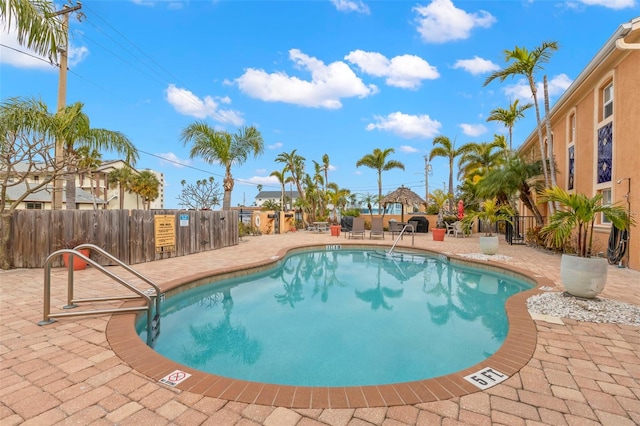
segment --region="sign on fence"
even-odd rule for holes
[[[174,215],[154,215],[155,246],[157,254],[176,250],[176,242],[175,219]]]

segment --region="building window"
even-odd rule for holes
[[[598,184],[612,181],[611,180],[612,172],[612,128],[612,123],[610,122],[598,130],[597,166],[597,182]]]
[[[613,83],[609,83],[603,90],[603,120],[609,117],[613,114]]]
[[[43,208],[43,203],[37,202],[27,202],[26,205],[26,209],[28,210],[35,209],[42,210]]]
[[[605,206],[610,206],[611,204],[611,188],[601,189],[602,201],[602,205]],[[611,224],[611,222],[603,215],[601,215],[600,222],[601,220],[601,224]]]
[[[575,162],[575,146],[573,145],[568,148],[568,181],[567,186],[568,190],[574,190]]]
[[[575,143],[576,125],[576,117],[573,113],[570,117],[570,128],[569,143]]]
[[[39,183],[39,177],[40,176],[36,175],[32,177],[34,178],[33,179],[34,183],[37,183],[35,184]]]

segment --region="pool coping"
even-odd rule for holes
[[[530,271],[503,264],[498,265],[485,261],[431,250],[411,248],[411,251],[442,255],[457,262],[473,264],[480,268],[510,273],[533,284],[533,288],[516,294],[507,299],[505,307],[509,324],[509,331],[502,346],[490,357],[477,364],[457,372],[434,378],[394,384],[345,387],[306,387],[268,384],[235,379],[203,372],[183,365],[164,357],[145,344],[138,335],[135,328],[137,314],[132,313],[113,315],[107,325],[106,332],[107,340],[116,355],[137,372],[157,381],[177,370],[192,374],[189,378],[173,386],[177,389],[216,398],[244,403],[302,409],[353,408],[365,408],[410,405],[448,399],[478,392],[484,390],[467,381],[464,377],[487,368],[512,376],[528,363],[534,353],[537,342],[536,326],[527,309],[526,300],[530,297],[543,292],[542,287],[555,287],[552,281],[541,276],[532,276]],[[268,268],[291,252],[308,249],[326,248],[326,245],[311,244],[293,246],[280,250],[274,257],[238,267],[215,269],[169,281],[160,286],[163,292],[171,291],[187,284],[218,276],[239,275],[260,268]],[[339,245],[351,248],[371,248],[371,245],[360,243],[342,243]],[[126,301],[122,306],[140,306],[141,301]]]

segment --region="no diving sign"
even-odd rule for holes
[[[191,374],[178,370],[176,370],[164,377],[159,380],[160,382],[173,387],[179,384],[191,376]]]

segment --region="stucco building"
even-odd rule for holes
[[[557,185],[571,192],[583,193],[590,197],[600,193],[605,202],[618,203],[627,208],[639,220],[640,198],[640,17],[620,25],[551,109],[549,114],[553,141],[553,152],[557,167]],[[640,226],[631,227],[628,255],[623,258],[623,264],[633,269],[640,270]],[[601,217],[596,220],[594,251],[606,252],[611,226]],[[535,129],[525,141],[520,150],[536,156],[540,155],[538,135]]]

